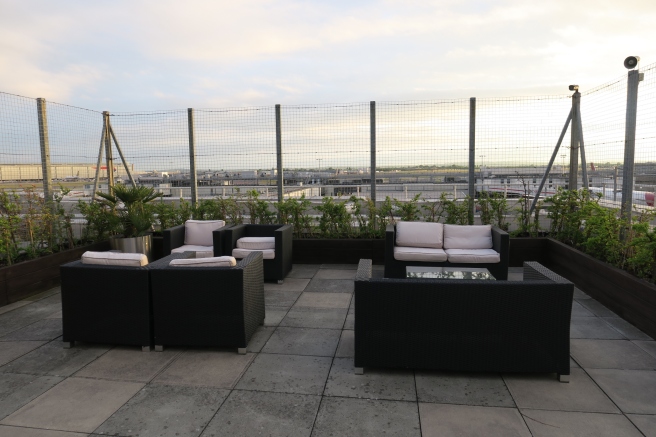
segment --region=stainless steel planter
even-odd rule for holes
[[[111,250],[119,250],[124,253],[141,253],[146,255],[150,263],[152,260],[152,235],[149,234],[144,236],[127,238],[119,237],[110,237],[109,241]]]

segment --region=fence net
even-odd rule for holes
[[[39,126],[36,99],[5,93],[0,93],[0,180],[3,184],[13,186],[27,181],[38,182],[42,180],[41,159],[39,133]]]

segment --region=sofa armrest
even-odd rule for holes
[[[223,247],[225,251],[224,255],[230,256],[232,254],[232,250],[236,247],[236,243],[238,239],[246,236],[247,225],[242,224],[240,225],[236,225],[225,229],[224,236],[225,240],[223,244]]]
[[[505,255],[506,259],[509,254],[509,234],[505,231],[497,227],[492,227],[491,230],[492,233],[493,249],[502,255],[502,263]]]
[[[277,254],[291,253],[292,248],[293,236],[293,225],[287,224],[280,227],[274,231],[275,245],[275,250]]]
[[[181,246],[184,245],[185,231],[185,225],[183,224],[164,230],[163,233],[163,256],[167,256],[170,255],[172,250]]]
[[[357,273],[356,271],[355,281],[369,281],[372,277],[372,259],[360,259],[358,266]]]
[[[393,250],[395,245],[396,233],[396,224],[389,224],[386,226],[385,239],[385,252],[386,256],[389,254],[393,256]]]
[[[212,232],[213,240],[213,255],[216,257],[231,254],[231,247],[229,250],[226,246],[226,236],[225,231],[231,227],[231,225],[227,225],[218,229],[217,229]]]
[[[565,278],[553,272],[537,262],[533,261],[525,261],[523,264],[523,281],[532,280],[536,280],[551,281],[556,283],[565,284],[571,284],[571,282]]]

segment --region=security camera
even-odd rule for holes
[[[569,90],[572,91],[578,91],[579,87],[578,85],[569,85]]]
[[[639,64],[640,58],[639,56],[628,56],[624,61],[624,67],[630,70],[634,68]]]

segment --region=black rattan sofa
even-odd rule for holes
[[[524,281],[505,281],[442,279],[405,279],[371,278],[371,260],[361,260],[355,278],[355,351],[354,362],[357,373],[362,373],[365,367],[382,368],[401,368],[488,372],[522,372],[557,373],[561,381],[568,382],[570,372],[569,339],[573,289],[573,284],[535,262],[524,262]]]
[[[264,259],[264,281],[276,281],[281,284],[292,268],[292,256],[293,226],[276,224],[271,225],[251,224],[243,224],[225,228],[224,236],[225,242],[223,255],[231,256],[239,238],[246,237],[275,237],[275,259]]]
[[[163,257],[171,254],[173,249],[182,247],[185,243],[185,223],[162,231],[163,241]],[[224,230],[231,225],[227,225],[212,232],[213,248],[213,256],[221,256],[224,248]]]
[[[153,268],[166,265],[173,259],[190,257],[192,253],[171,255],[142,267],[131,267],[84,264],[79,260],[60,266],[63,334],[64,347],[74,346],[75,341],[99,343],[141,346],[143,350],[149,350],[153,343],[152,311],[150,285],[150,273]]]
[[[498,280],[507,280],[509,261],[509,237],[508,233],[496,227],[491,227],[493,249],[500,254],[500,263],[455,263],[446,261],[438,262],[402,261],[394,258],[394,248],[396,240],[396,227],[393,223],[386,226],[385,249],[385,255],[384,276],[387,278],[406,278],[406,267],[410,266],[461,267],[468,267],[485,268]]]
[[[262,253],[258,252],[250,255],[237,263],[236,267],[187,267],[159,265],[151,271],[155,350],[160,351],[166,346],[200,346],[237,347],[240,353],[246,353],[246,348],[251,337],[257,328],[264,323],[265,311],[264,302]]]

